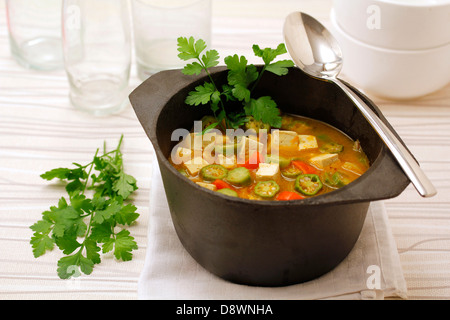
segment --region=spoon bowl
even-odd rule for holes
[[[328,30],[321,23],[316,23],[315,19],[308,15],[300,12],[296,12],[291,14],[287,17],[284,30],[286,43],[287,48],[292,58],[298,67],[310,75],[320,78],[325,76],[334,77],[340,73],[343,63],[342,52],[340,47],[336,40]]]
[[[380,137],[392,153],[420,195],[424,197],[429,197],[434,196],[437,192],[434,186],[421,169],[419,165],[411,153],[395,135],[380,119],[355,92],[337,78],[342,68],[343,62],[342,52],[337,41],[327,29],[318,21],[312,17],[302,12],[294,12],[287,16],[283,29],[286,45],[289,53],[296,64],[300,69],[311,76],[333,82],[343,91],[344,91],[358,108]]]

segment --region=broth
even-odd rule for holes
[[[264,130],[252,131],[238,137],[234,137],[218,130],[214,130],[204,134],[192,133],[176,146],[170,161],[175,168],[189,179],[205,188],[231,196],[257,200],[298,200],[324,194],[340,188],[354,181],[369,169],[369,161],[358,141],[354,141],[339,130],[321,121],[294,115],[283,115],[282,128],[268,132]]]

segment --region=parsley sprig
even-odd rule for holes
[[[295,64],[290,60],[273,61],[279,56],[287,52],[285,45],[281,43],[276,49],[268,48],[262,49],[257,45],[253,45],[253,51],[256,56],[262,58],[264,64],[260,71],[243,56],[234,55],[226,57],[224,61],[228,69],[227,83],[220,88],[216,84],[211,76],[209,69],[219,64],[219,53],[215,50],[205,51],[207,47],[205,41],[201,39],[196,41],[193,37],[179,37],[178,44],[179,58],[185,61],[196,60],[185,66],[182,72],[186,75],[199,75],[203,70],[208,76],[209,80],[189,93],[185,101],[189,105],[196,106],[209,104],[217,121],[206,129],[210,129],[219,125],[225,121],[226,127],[237,129],[248,121],[248,117],[252,117],[256,120],[277,128],[281,127],[281,115],[276,103],[270,96],[255,97],[255,90],[263,75],[266,71],[281,76],[288,74],[288,68]],[[226,109],[227,103],[237,101],[242,103],[243,107],[241,111],[230,111]]]
[[[134,205],[127,201],[132,193],[137,190],[136,179],[124,172],[123,157],[121,150],[123,138],[123,134],[115,150],[106,153],[106,146],[103,147],[103,154],[99,155],[99,148],[96,152],[92,161],[85,165],[74,163],[75,168],[57,168],[44,173],[40,176],[47,181],[58,179],[66,183],[65,187],[68,197],[61,197],[57,205],[42,213],[42,218],[30,227],[34,232],[30,242],[35,258],[39,257],[56,246],[66,255],[58,261],[57,274],[62,279],[67,279],[77,273],[77,268],[85,274],[91,274],[95,265],[101,262],[100,250],[103,253],[113,252],[116,259],[125,261],[132,260],[132,251],[138,248],[136,243],[125,226],[130,226],[139,216]],[[92,197],[86,196],[87,191],[91,193]]]

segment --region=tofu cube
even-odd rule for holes
[[[209,145],[214,142],[215,142],[216,138],[216,132],[206,132],[202,137],[202,146],[205,147]]]
[[[240,164],[244,164],[248,158],[256,152],[263,153],[264,153],[265,148],[265,144],[261,143],[256,139],[256,141],[254,138],[250,138],[243,136],[245,137],[242,137],[238,144],[237,155],[237,163]]]
[[[181,147],[177,149],[177,155],[184,160],[186,160],[182,162],[185,162],[190,160],[192,155],[192,151],[191,150],[186,148]]]
[[[296,132],[292,131],[287,131],[281,130],[279,131],[280,145],[285,146],[290,146],[298,143],[298,139],[296,139],[298,135]]]
[[[205,166],[209,164],[207,161],[206,161],[201,157],[195,157],[195,158],[191,160],[184,163],[184,165],[188,171],[191,176],[194,176],[198,174],[201,169]]]
[[[264,144],[259,142],[257,138],[256,139],[252,137],[251,135],[247,141],[248,143],[248,154],[251,155],[255,152],[260,152],[260,153],[264,151]]]
[[[242,138],[239,142],[238,148],[237,151],[237,160],[239,164],[244,164],[246,159],[246,152],[248,144],[248,140],[250,140],[246,137],[242,137]]]
[[[318,148],[318,145],[316,137],[311,135],[299,135],[299,146],[298,150],[300,151],[309,149],[313,149]]]
[[[206,183],[202,182],[196,182],[198,185],[208,189],[212,191],[216,191],[217,189],[217,187],[213,184]]]
[[[260,163],[258,169],[256,173],[256,178],[259,179],[273,179],[279,172],[279,164],[271,163],[270,164],[266,163]]]
[[[182,147],[176,147],[173,151],[172,149],[171,158],[172,162],[175,164],[181,164],[186,162],[192,159],[192,151],[193,150]]]
[[[277,130],[278,131],[273,131],[271,135],[271,145],[272,149],[277,149],[277,147],[292,148],[297,148],[299,143],[299,139],[297,133],[293,131]]]
[[[234,155],[228,157],[222,154],[218,154],[217,157],[216,163],[221,165],[227,169],[231,169],[235,167],[236,165],[236,158]]]
[[[182,143],[183,143],[183,147],[194,150],[202,151],[203,147],[203,139],[201,134],[195,133],[189,133],[184,139]]]
[[[204,149],[202,155],[203,159],[207,161],[210,165],[211,164],[215,162],[215,157],[213,156],[213,152],[215,149],[215,142],[211,143],[205,148]]]
[[[319,168],[323,168],[330,165],[335,162],[339,160],[338,155],[336,154],[320,154],[322,155],[315,156],[311,158],[310,159],[311,164]]]

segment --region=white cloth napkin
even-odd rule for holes
[[[319,278],[305,283],[275,288],[257,287],[234,284],[221,279],[201,267],[185,250],[179,241],[172,223],[157,161],[155,159],[154,163],[151,189],[148,244],[144,267],[138,283],[138,298],[142,300],[273,300],[348,299],[382,299],[389,297],[406,298],[407,292],[396,244],[391,231],[383,202],[375,202],[371,204],[361,235],[355,246],[346,259],[333,270]]]

